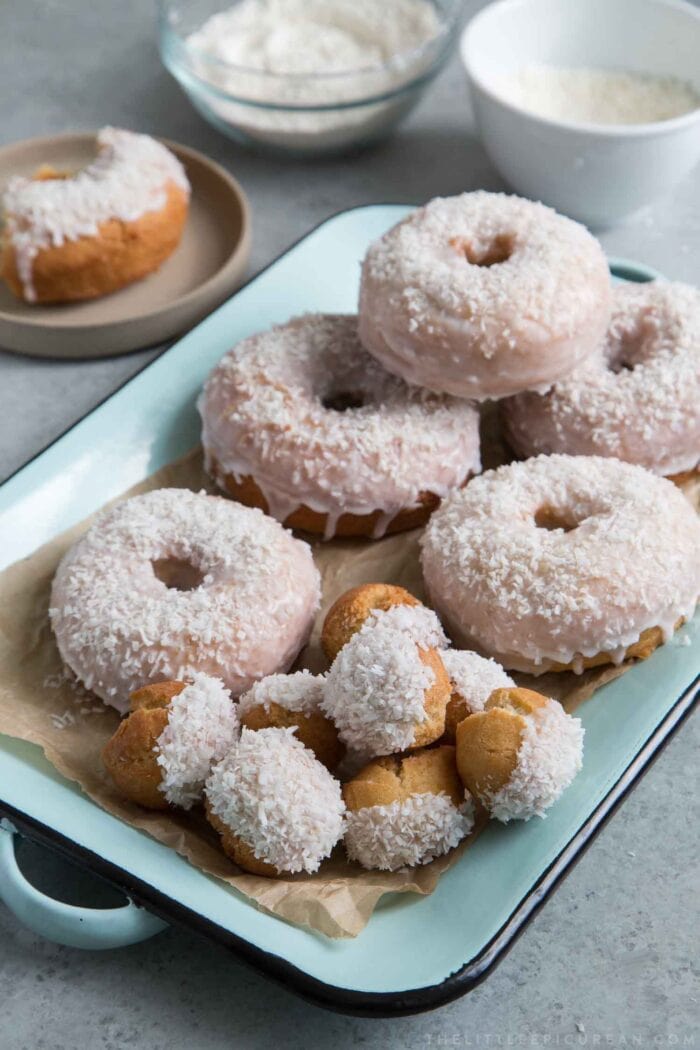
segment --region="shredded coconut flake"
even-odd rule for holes
[[[311,674],[307,669],[290,674],[280,674],[267,676],[254,684],[239,700],[238,709],[241,717],[254,708],[261,706],[268,710],[271,703],[277,704],[289,711],[302,713],[308,715],[319,711],[323,693],[323,676]]]
[[[272,865],[282,872],[315,872],[324,858],[328,856],[343,834],[345,809],[339,783],[294,736],[294,730],[270,728],[255,732],[243,728],[239,741],[214,768],[206,785],[206,795],[213,813],[251,848],[256,858]]]
[[[237,710],[229,692],[220,680],[201,673],[193,673],[190,681],[181,692],[172,698],[168,706],[168,721],[156,744],[157,760],[163,771],[160,789],[171,804],[188,809],[202,798],[205,782],[213,764],[226,754],[238,736],[239,726]]]
[[[387,609],[374,609],[367,618],[363,626],[371,626],[380,624],[384,627],[405,632],[417,645],[424,649],[436,648],[445,649],[449,644],[441,624],[436,614],[430,609],[424,606],[395,605]]]
[[[441,655],[450,679],[452,688],[465,702],[470,713],[481,711],[493,691],[500,688],[507,688],[515,685],[514,681],[495,660],[485,658],[471,651],[452,649],[448,649]]]
[[[691,85],[675,77],[617,71],[598,68],[565,68],[544,64],[530,64],[498,78],[494,86],[508,101],[540,116],[557,120],[611,125],[623,125],[665,121],[689,112],[700,106],[700,96]]]
[[[527,820],[534,816],[543,817],[548,809],[571,783],[582,767],[584,731],[580,719],[568,715],[557,701],[550,699],[546,705],[526,717],[515,769],[506,785],[498,791],[490,794],[486,801],[492,816],[505,823],[513,819]]]
[[[376,755],[400,752],[413,744],[416,727],[427,718],[424,703],[426,691],[435,681],[434,671],[421,661],[417,644],[404,629],[387,626],[380,620],[363,627],[353,635],[337,656],[324,682],[323,709],[336,725],[340,738],[348,747]]]
[[[425,864],[453,849],[471,831],[474,821],[473,803],[469,799],[458,808],[446,794],[415,794],[407,800],[398,800],[388,805],[367,807],[348,814],[344,842],[349,857],[368,869],[393,870]]]

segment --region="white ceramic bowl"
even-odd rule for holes
[[[700,160],[700,108],[667,121],[634,125],[599,125],[556,121],[533,114],[505,100],[500,93],[499,78],[533,63],[567,67],[600,67],[613,70],[675,76],[689,83],[700,93],[700,10],[681,0],[499,0],[482,10],[464,29],[460,53],[469,79],[476,121],[489,156],[501,175],[522,195],[543,201],[560,211],[593,226],[606,226],[669,192]]]

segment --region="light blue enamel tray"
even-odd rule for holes
[[[262,913],[224,884],[199,872],[169,849],[102,811],[48,765],[38,748],[0,736],[0,809],[6,834],[0,834],[0,894],[26,923],[56,939],[86,947],[104,947],[136,940],[163,928],[161,918],[195,927],[222,942],[259,969],[316,1002],[349,1012],[383,1015],[429,1009],[467,992],[494,965],[692,706],[700,672],[699,617],[647,661],[604,688],[580,710],[587,732],[585,769],[546,819],[514,827],[490,826],[426,899],[407,894],[384,899],[364,932],[353,941],[332,941]],[[209,369],[232,344],[251,333],[306,310],[354,311],[360,261],[369,242],[407,213],[403,205],[376,205],[339,214],[315,230],[0,488],[0,568],[15,561],[190,448],[199,440],[195,398]],[[123,888],[134,904],[107,914],[53,903],[24,883],[14,861],[12,834],[16,830],[60,848]],[[654,273],[619,260],[610,267],[625,279],[648,280]]]

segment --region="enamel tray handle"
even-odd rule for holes
[[[0,824],[0,898],[19,921],[36,933],[52,941],[72,947],[95,950],[116,948],[140,942],[153,936],[168,927],[166,923],[130,901],[124,906],[107,909],[84,908],[63,903],[43,894],[27,881],[18,866],[15,854],[14,839],[17,833],[9,821],[3,820]]]

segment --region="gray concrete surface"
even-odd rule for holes
[[[421,1017],[386,1022],[335,1017],[306,1004],[248,971],[220,949],[181,931],[170,931],[145,944],[117,952],[87,954],[49,944],[31,934],[0,906],[0,1050],[123,1048],[209,1050],[222,1047],[324,1047],[695,1046],[698,1024],[696,957],[698,857],[694,790],[699,723],[688,723],[499,968],[480,988],[458,1003]],[[255,241],[251,270],[259,268],[316,222],[341,208],[378,200],[415,200],[477,187],[502,187],[472,133],[466,92],[456,59],[397,137],[373,151],[351,158],[301,164],[250,156],[216,134],[197,117],[160,66],[154,45],[153,10],[145,0],[5,0],[0,6],[0,142],[67,129],[91,129],[109,122],[165,135],[205,151],[235,172],[251,197],[255,216]],[[0,478],[10,473],[149,359],[151,351],[108,361],[73,363],[28,360],[0,352]],[[696,173],[670,198],[601,236],[607,251],[641,260],[674,278],[700,282],[700,189]],[[21,853],[26,869],[59,896],[87,903],[105,892],[58,861],[27,845]]]

